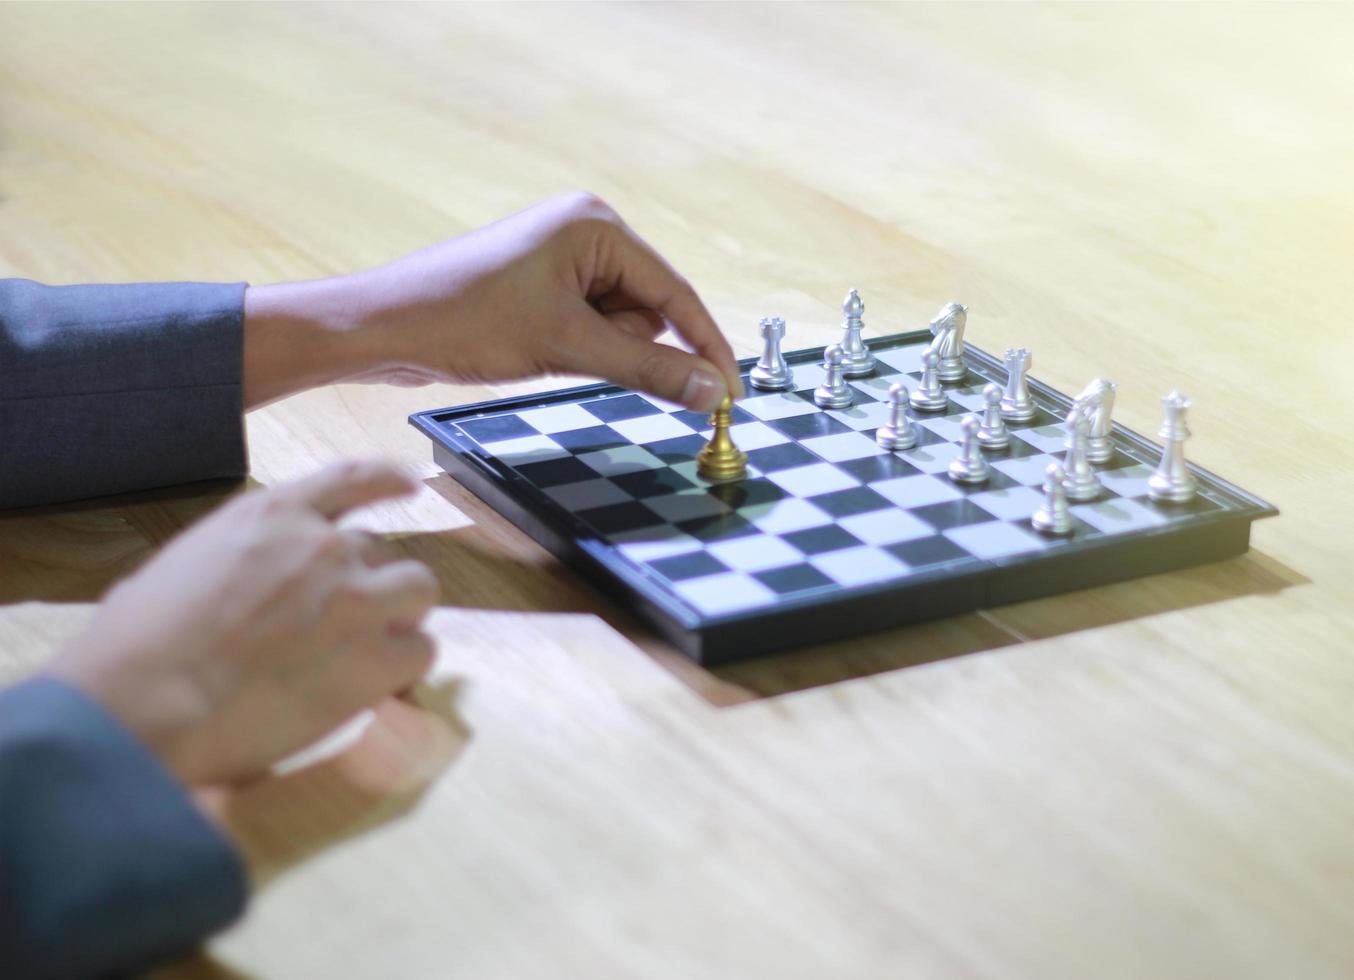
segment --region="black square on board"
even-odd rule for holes
[[[672,417],[691,427],[694,431],[703,432],[711,427],[710,415],[683,409],[670,413]],[[755,420],[747,411],[735,404],[731,416],[731,426]]]
[[[599,478],[597,472],[574,457],[565,457],[557,459],[522,464],[515,467],[519,474],[536,486],[545,488]]]
[[[755,533],[759,533],[755,525],[739,515],[731,513],[680,521],[675,526],[680,530],[707,543],[743,537]]]
[[[990,491],[1003,490],[1022,485],[1018,481],[1002,472],[994,467],[989,466],[989,476],[984,482],[975,484],[966,484],[953,481],[949,481],[952,487],[967,495]]]
[[[670,468],[659,468],[618,475],[610,477],[610,481],[636,498],[659,496],[693,488],[695,484]]]
[[[597,451],[629,445],[629,440],[624,439],[621,435],[608,427],[602,425],[551,434],[551,438],[564,448],[576,454]]]
[[[581,406],[591,414],[605,422],[618,421],[661,413],[660,409],[647,400],[635,394],[625,394],[582,402]]]
[[[729,571],[725,565],[706,552],[698,551],[649,562],[648,565],[660,574],[673,581],[679,581]]]
[[[887,546],[885,550],[914,568],[943,563],[969,557],[968,553],[942,535],[935,535]]]
[[[580,511],[575,516],[584,521],[602,534],[614,534],[664,524],[663,518],[637,501],[633,501]]]
[[[1188,501],[1180,503],[1153,500],[1145,495],[1136,499],[1144,505],[1173,518],[1181,518],[1223,509],[1222,505],[1213,501],[1202,495],[1197,494]]]
[[[644,444],[645,449],[669,465],[694,460],[708,440],[695,433],[689,436],[681,436]]]
[[[809,498],[813,505],[838,518],[895,507],[893,503],[868,486],[858,486]]]
[[[460,429],[482,445],[489,443],[540,434],[535,428],[516,415],[500,415],[486,418],[465,420],[455,423]]]
[[[752,576],[781,596],[834,584],[831,579],[812,565],[803,563],[756,573]]]
[[[817,412],[769,421],[766,424],[773,429],[796,440],[819,436],[837,434],[853,431],[850,427],[823,412]]]
[[[808,450],[794,443],[783,443],[781,444],[748,451],[747,455],[749,464],[764,473],[768,473],[808,464],[819,462],[819,458]]]
[[[820,527],[808,529],[781,535],[782,539],[807,555],[814,555],[859,546],[862,542],[838,525],[825,525]]]
[[[754,478],[735,482],[713,485],[706,491],[735,510],[748,507],[769,504],[785,498],[789,495],[785,490],[768,480]]]
[[[898,456],[891,454],[884,454],[835,464],[839,469],[850,474],[866,484],[904,476],[914,475],[920,472],[917,468]]]
[[[1004,458],[1016,459],[1041,454],[1042,450],[1023,440],[1012,438],[1004,450],[992,452],[988,454],[992,460]]]
[[[966,499],[928,505],[910,509],[911,513],[939,531],[986,522],[994,520],[993,516]]]
[[[1008,428],[1019,428],[1023,429],[1040,427],[1060,423],[1064,419],[1053,414],[1044,408],[1036,406],[1036,413],[1032,419],[1021,421],[1006,420]]]

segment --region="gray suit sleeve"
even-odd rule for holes
[[[201,816],[180,785],[129,731],[97,704],[56,679],[38,678],[0,693],[0,973],[8,980],[106,976],[147,966],[160,957],[189,948],[239,916],[247,896],[243,863],[224,837]]]
[[[0,508],[42,504],[207,479],[242,477],[246,471],[242,396],[243,284],[164,283],[160,284],[45,286],[28,280],[0,280]]]

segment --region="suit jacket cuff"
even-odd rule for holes
[[[247,883],[243,862],[223,834],[202,816],[179,783],[125,727],[96,703],[60,681],[41,677],[0,693],[0,940],[0,956],[7,977],[86,976],[143,966],[161,956],[186,949],[239,917],[246,899]]]
[[[208,479],[242,477],[247,469],[242,397],[244,284],[183,283],[47,286],[25,280],[0,280],[0,508],[41,504]]]

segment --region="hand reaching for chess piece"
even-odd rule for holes
[[[306,387],[341,380],[417,385],[440,381],[479,383],[558,374],[590,375],[674,401],[696,411],[712,412],[728,394],[743,395],[733,351],[692,287],[606,204],[590,194],[562,194],[490,225],[374,269],[331,279],[248,288],[245,312],[245,398],[248,405],[262,404]],[[670,327],[690,351],[656,341]]]

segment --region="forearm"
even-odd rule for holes
[[[248,287],[244,301],[243,393],[245,409],[257,407],[306,389],[377,369],[386,357],[361,295],[358,278],[350,276],[320,280]]]

